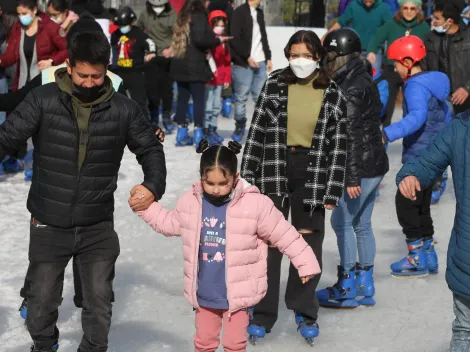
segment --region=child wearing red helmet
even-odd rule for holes
[[[403,106],[403,119],[385,128],[383,136],[384,142],[391,142],[403,138],[403,151],[402,160],[403,164],[422,154],[437,135],[451,119],[450,113],[446,101],[450,93],[450,81],[444,73],[433,71],[423,73],[420,63],[426,55],[426,49],[422,40],[415,36],[408,36],[397,39],[390,45],[387,52],[389,60],[393,61],[395,70],[405,82]],[[430,208],[433,186],[418,190],[414,199],[405,198],[398,190],[396,197],[396,206],[397,216],[406,238],[409,254],[404,258],[391,265],[392,275],[399,277],[420,277],[438,273],[438,263],[433,240],[434,231]]]
[[[222,94],[222,89],[227,89],[231,82],[231,58],[228,44],[222,43],[211,50],[209,56],[209,61],[213,74],[213,79],[206,84],[205,91],[205,113],[204,124],[205,138],[211,146],[221,144],[225,139],[217,134],[217,118],[222,109],[222,104],[221,100]],[[218,37],[225,35],[228,22],[228,18],[225,12],[218,10],[210,12],[209,19],[209,23],[215,34]]]

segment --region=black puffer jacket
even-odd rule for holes
[[[215,35],[209,25],[206,13],[202,12],[191,14],[190,31],[190,38],[184,58],[172,58],[170,65],[170,75],[173,80],[181,82],[207,82],[211,80],[213,75],[206,58],[206,53],[211,49],[216,47],[221,43]]]
[[[77,120],[73,112],[71,96],[59,89],[57,83],[51,83],[34,89],[0,127],[0,160],[17,149],[21,143],[32,137],[34,145],[34,171],[27,206],[33,217],[48,225],[64,228],[70,228],[76,226],[86,226],[112,219],[114,210],[114,192],[117,186],[118,172],[126,144],[135,155],[144,172],[144,184],[158,199],[164,194],[166,176],[165,159],[162,146],[154,134],[150,125],[137,104],[121,94],[115,93],[111,99],[93,107],[88,126],[88,140],[85,160],[81,168],[78,167],[79,134]]]
[[[346,94],[347,98],[347,130],[348,138],[347,157],[346,186],[360,186],[362,178],[371,178],[385,175],[389,169],[389,164],[387,155],[382,140],[382,135],[380,127],[380,117],[381,105],[379,91],[371,76],[365,63],[360,59],[355,59],[345,65],[338,70],[335,76],[335,81]]]

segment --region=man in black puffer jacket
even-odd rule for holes
[[[373,267],[375,254],[375,240],[371,225],[371,218],[378,186],[389,168],[388,158],[382,140],[380,114],[382,106],[378,89],[372,78],[372,70],[360,57],[362,47],[360,39],[356,32],[348,28],[342,28],[331,32],[325,37],[324,45],[328,52],[328,68],[335,72],[334,80],[347,95],[347,132],[348,142],[347,153],[346,186],[347,190],[340,199],[339,206],[333,212],[331,220],[332,226],[337,236],[341,263],[338,269],[338,281],[334,286],[317,292],[320,305],[329,307],[354,308],[359,304],[374,305]],[[358,273],[358,286],[366,288],[359,292],[356,288],[356,273]],[[356,253],[360,254],[357,268]],[[365,297],[356,301],[356,296]]]
[[[70,258],[75,257],[83,287],[83,301],[82,324],[84,335],[78,351],[106,351],[112,311],[112,287],[115,263],[120,251],[118,237],[113,227],[114,197],[120,164],[126,145],[136,156],[144,171],[144,182],[132,188],[131,195],[138,195],[128,201],[134,210],[144,210],[164,194],[166,174],[165,159],[162,146],[137,104],[114,90],[106,72],[110,56],[110,47],[104,33],[95,31],[78,33],[70,39],[67,67],[56,71],[56,82],[34,89],[0,127],[0,159],[16,150],[21,143],[32,137],[34,145],[34,171],[27,206],[31,214],[28,281],[32,285],[27,293],[28,305],[27,326],[34,343],[33,352],[48,352],[57,350],[59,333],[56,325],[65,269]]]

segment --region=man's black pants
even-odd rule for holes
[[[80,277],[83,297],[82,325],[83,335],[78,352],[102,352],[107,351],[108,341],[108,335],[111,323],[113,290],[112,286],[115,274],[115,263],[120,251],[118,236],[114,230],[112,221],[108,221],[89,226],[64,229],[44,225],[32,218],[30,236],[29,257],[30,265],[27,275],[28,286],[26,293],[28,304],[27,327],[37,349],[50,350],[59,340],[59,331],[56,325],[58,317],[58,308],[61,304],[65,269],[71,257],[75,258],[78,273]]]
[[[173,99],[173,82],[170,77],[167,69],[156,64],[152,64],[145,70],[145,81],[151,116],[154,120],[158,115],[160,106],[162,106],[162,113],[163,119],[168,119],[171,115]]]
[[[145,117],[149,118],[148,102],[147,95],[147,91],[145,85],[145,74],[141,71],[135,70],[125,70],[123,69],[118,71],[119,76],[122,78],[124,87],[128,92],[131,99],[138,103],[139,107],[140,106]]]
[[[322,247],[325,230],[325,210],[319,207],[312,212],[309,206],[303,203],[303,199],[310,191],[305,188],[307,166],[309,161],[307,149],[292,148],[288,153],[287,164],[289,197],[270,196],[275,205],[283,214],[287,220],[291,210],[292,224],[297,230],[311,230],[312,233],[301,235],[312,248],[321,267],[322,267]],[[270,332],[278,317],[279,296],[280,292],[281,264],[283,255],[276,247],[269,247],[268,252],[267,265],[268,287],[267,294],[254,308],[252,324],[260,325]],[[290,263],[285,299],[287,309],[298,312],[308,319],[316,321],[318,317],[319,303],[316,295],[316,291],[321,275],[317,275],[306,284],[302,284],[297,269]]]

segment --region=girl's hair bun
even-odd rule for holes
[[[230,149],[235,155],[239,154],[242,148],[242,145],[237,142],[233,141],[230,141],[228,144],[228,149]]]
[[[202,139],[199,144],[196,150],[196,151],[198,154],[202,154],[204,152],[209,148],[209,144],[207,140],[203,139]]]

